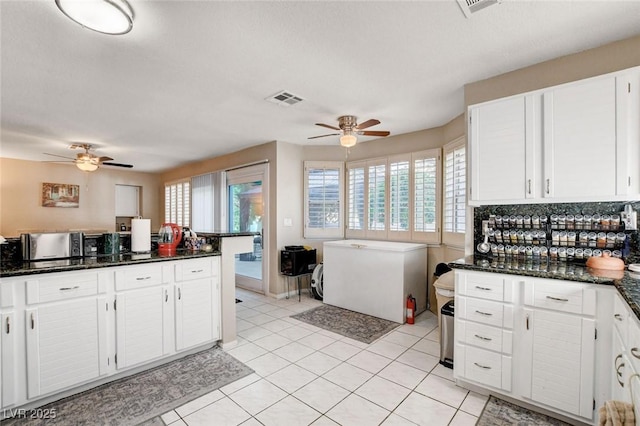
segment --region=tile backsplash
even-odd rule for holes
[[[630,204],[635,211],[640,211],[640,202],[591,202],[587,203],[571,203],[500,205],[483,206],[474,208],[474,252],[478,255],[476,246],[484,240],[482,233],[482,220],[488,220],[491,215],[502,216],[508,215],[533,216],[546,216],[550,219],[552,215],[619,215],[624,209],[625,205]],[[622,230],[627,236],[627,242],[625,242],[624,257],[625,263],[640,263],[640,245],[637,231]],[[550,223],[547,227],[547,235],[548,241],[546,245],[551,246],[551,228]]]

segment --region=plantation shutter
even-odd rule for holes
[[[305,238],[340,238],[344,236],[343,215],[343,188],[344,164],[340,162],[305,162],[305,183],[304,187],[305,193]]]

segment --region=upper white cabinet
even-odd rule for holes
[[[115,217],[133,217],[140,216],[140,186],[122,185],[115,185]]]
[[[469,134],[471,162],[471,187],[469,199],[470,205],[542,202],[571,202],[626,199],[640,194],[640,177],[636,165],[640,158],[640,69],[632,70],[579,81],[539,91],[483,103],[469,107]]]

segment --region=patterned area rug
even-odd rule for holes
[[[569,424],[557,419],[530,410],[502,400],[491,395],[475,426],[492,426],[515,425],[523,426],[536,425],[571,426]]]
[[[201,396],[250,374],[254,371],[216,346],[211,349],[203,351],[138,374],[109,383],[52,403],[40,408],[51,410],[55,409],[56,415],[55,419],[37,420],[11,419],[2,422],[2,425],[142,425],[164,425],[158,416],[165,413]]]
[[[388,332],[401,325],[401,324],[371,316],[324,304],[320,306],[291,316],[293,318],[304,322],[339,334],[367,344],[374,341]]]

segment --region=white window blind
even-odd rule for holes
[[[344,229],[343,220],[343,190],[344,164],[340,162],[305,162],[305,183],[304,187],[305,193],[305,238],[333,238],[342,237]]]
[[[191,179],[192,195],[191,209],[192,213],[192,221],[191,228],[197,232],[211,232],[215,231],[214,219],[215,197],[216,192],[214,174],[210,173],[204,175],[196,176]]]
[[[180,226],[190,226],[190,185],[189,181],[183,181],[169,184],[165,184],[165,222],[174,223]]]
[[[419,232],[436,232],[437,214],[437,158],[422,158],[414,160],[414,188],[415,192],[414,203],[414,231]]]
[[[368,166],[368,226],[367,230],[378,231],[385,231],[386,229],[386,180],[385,176],[386,170],[386,164],[378,164]]]
[[[410,231],[410,211],[409,207],[410,203],[410,161],[404,160],[405,161],[390,162],[389,167],[389,215],[390,219],[389,228],[390,231]]]
[[[466,229],[466,151],[463,138],[444,146],[444,231],[443,238],[447,243],[460,245],[464,244],[463,236]]]
[[[364,231],[365,227],[365,166],[357,167],[358,166],[348,168],[348,230]]]

